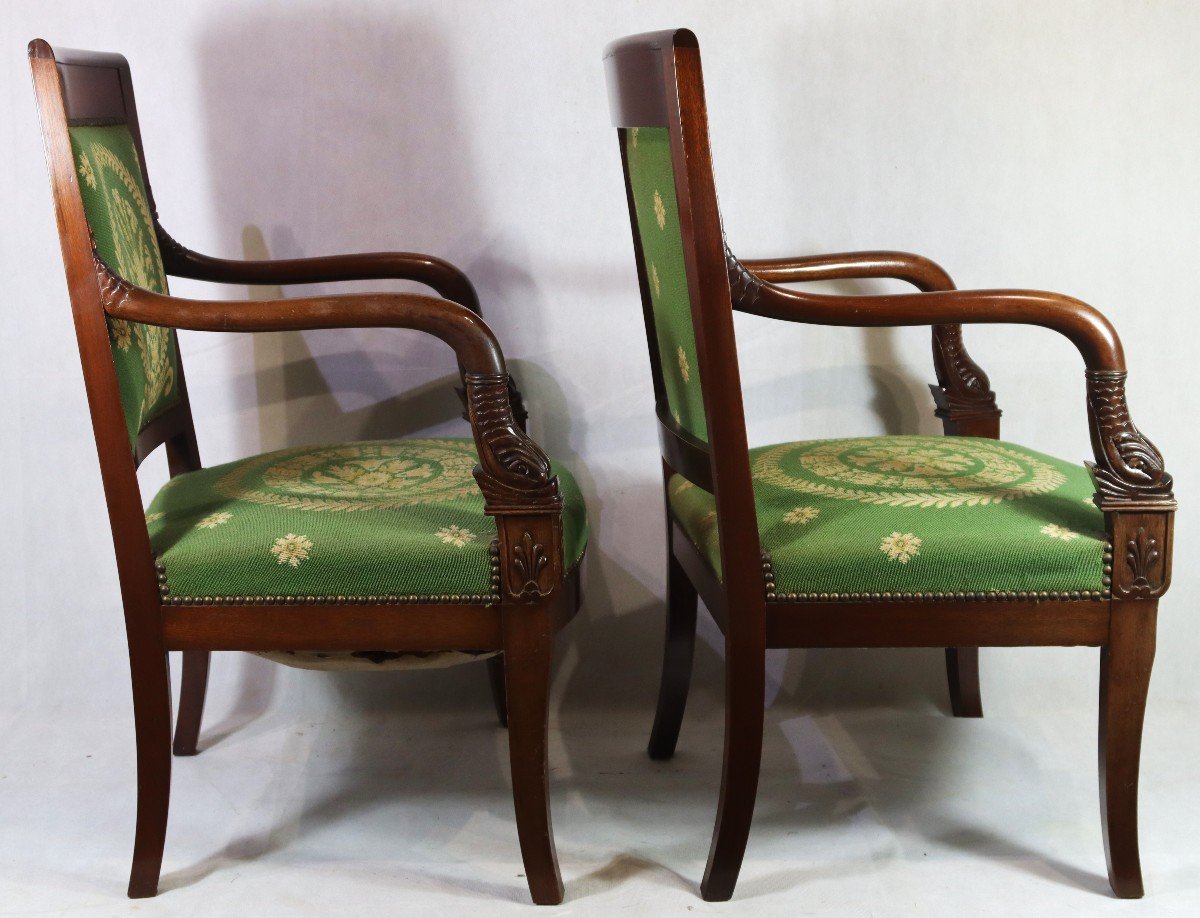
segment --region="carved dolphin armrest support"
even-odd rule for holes
[[[756,269],[726,252],[734,309],[763,316],[815,324],[857,327],[929,325],[952,330],[968,323],[1011,323],[1041,326],[1061,333],[1073,342],[1085,361],[1089,424],[1094,461],[1090,466],[1097,490],[1095,501],[1105,513],[1113,550],[1105,569],[1116,597],[1151,598],[1163,594],[1170,582],[1169,559],[1175,501],[1161,452],[1133,425],[1125,399],[1126,371],[1121,343],[1113,327],[1101,313],[1083,302],[1060,294],[1022,290],[961,291],[943,290],[914,294],[863,296],[813,294],[789,290],[766,281],[766,277],[817,279],[820,273],[838,268],[825,264],[808,269],[771,263]],[[965,358],[955,331],[943,336],[948,364]],[[987,388],[986,376],[970,384],[977,392]],[[967,381],[972,377],[968,368],[954,371]],[[888,261],[877,253],[870,253],[877,264]]]
[[[774,284],[846,279],[894,279],[908,282],[923,292],[955,290],[955,285],[946,271],[930,259],[911,253],[892,251],[866,251],[779,259],[746,260],[739,263],[760,281]],[[943,420],[947,433],[998,437],[1000,413],[988,377],[965,349],[960,324],[934,324],[932,331],[932,347],[937,384],[929,386],[937,405],[936,415]],[[737,259],[726,250],[732,276],[740,276]]]
[[[455,351],[463,380],[469,422],[480,459],[474,474],[485,499],[485,512],[497,518],[500,582],[492,584],[512,598],[530,601],[544,599],[561,580],[564,568],[561,515],[563,506],[556,477],[544,452],[528,437],[514,415],[509,376],[501,349],[490,329],[476,313],[456,302],[411,294],[355,294],[263,301],[202,301],[162,295],[130,285],[116,275],[97,257],[95,263],[103,308],[112,317],[154,325],[201,331],[270,331],[349,327],[395,327],[421,331],[439,337]]]

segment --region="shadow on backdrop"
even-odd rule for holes
[[[286,258],[374,250],[424,251],[461,266],[478,289],[485,317],[509,352],[538,353],[540,319],[567,290],[544,289],[530,273],[522,239],[505,239],[502,215],[492,214],[475,165],[487,148],[468,123],[451,40],[423,20],[308,8],[291,16],[242,10],[215,20],[195,50],[203,89],[214,218],[225,234],[215,255]],[[559,640],[555,719],[565,728],[552,747],[579,793],[623,794],[599,776],[610,762],[652,769],[644,757],[660,664],[664,585],[639,581],[599,546],[611,497],[600,492],[573,446],[586,440],[587,420],[567,400],[563,387],[532,358],[510,361],[531,411],[530,432],[549,454],[572,468],[587,498],[592,536],[585,568],[585,606]],[[454,390],[453,355],[441,344],[415,333],[348,330],[251,335],[231,347],[231,377],[247,420],[238,433],[243,454],[306,443],[416,435],[468,435]],[[941,651],[836,650],[775,656],[775,723],[791,708],[829,712],[859,706],[947,709]],[[478,664],[439,671],[377,674],[296,674],[332,686],[336,702],[372,721],[415,713],[448,715],[469,709],[479,722],[492,718],[485,669]],[[354,730],[356,749],[380,771],[377,780],[349,784],[306,810],[305,821],[318,823],[389,798],[468,791],[453,784],[464,779],[497,818],[512,819],[505,787],[506,747],[498,730],[492,756],[467,754],[455,780],[391,781],[386,730]],[[876,397],[873,405],[888,433],[914,430],[926,412],[905,395],[924,386],[898,373],[891,331],[871,331],[865,337]],[[232,713],[219,712],[201,740],[207,745],[268,708],[277,679],[273,665],[238,654],[242,684]],[[689,714],[720,709],[724,684],[719,643],[710,629],[698,646]],[[644,711],[644,730],[614,736],[608,747],[591,744],[585,766],[571,769],[572,734],[605,730],[605,713]],[[661,491],[655,468],[622,486],[620,499],[644,507],[644,526],[661,531]],[[804,778],[785,739],[769,729],[764,761]],[[838,795],[818,788],[809,799],[826,815],[835,812]],[[423,289],[400,281],[338,285],[338,289]],[[262,851],[245,838],[217,856],[235,859]],[[683,795],[716,802],[712,775]],[[445,741],[447,736],[406,733],[396,743]],[[212,866],[201,865],[175,880],[188,883]],[[251,296],[278,296],[279,289],[259,289]],[[305,285],[304,293],[329,292],[323,285]],[[855,741],[872,749],[869,735]]]

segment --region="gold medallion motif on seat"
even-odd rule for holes
[[[846,439],[785,444],[765,450],[754,462],[754,478],[786,489],[844,500],[899,507],[934,508],[983,506],[1053,492],[1063,485],[1065,477],[1059,470],[1031,456],[994,441],[972,438],[946,438],[943,442],[924,437],[895,436],[882,439]]]

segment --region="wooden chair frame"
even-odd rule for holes
[[[59,49],[35,39],[29,51],[70,295],[117,560],[129,647],[137,742],[138,802],[130,897],[154,896],[158,890],[170,790],[172,711],[168,651],[183,651],[182,691],[173,751],[178,755],[195,754],[211,650],[303,650],[502,651],[489,664],[496,707],[508,729],[517,830],[533,901],[556,905],[564,895],[552,836],[546,753],[551,658],[555,635],[579,606],[579,570],[563,564],[562,500],[546,454],[524,433],[524,411],[496,339],[481,318],[475,291],[463,272],[441,259],[409,253],[379,253],[280,261],[238,262],[201,256],[176,243],[158,223],[145,165],[128,63],[121,55]],[[298,596],[214,603],[168,597],[149,542],[136,468],[156,447],[165,446],[171,476],[202,468],[181,366],[179,403],[145,427],[130,451],[105,317],[198,331],[276,331],[326,328],[387,327],[416,329],[444,340],[457,355],[469,425],[481,460],[474,472],[489,514],[497,520],[491,599],[486,602],[435,603],[416,596],[401,602],[368,598],[315,602]],[[73,124],[127,123],[134,138],[167,272],[172,275],[234,284],[294,284],[366,279],[408,279],[426,284],[444,297],[376,293],[259,301],[207,301],[160,295],[131,285],[115,275],[96,254],[78,189],[68,129]]]
[[[668,510],[668,618],[662,682],[649,752],[656,759],[673,755],[688,691],[699,595],[725,636],[726,718],[723,776],[714,833],[701,889],[705,900],[726,900],[732,896],[747,842],[758,784],[764,719],[765,650],[779,647],[946,647],[953,713],[979,717],[978,648],[984,646],[1088,645],[1101,648],[1099,752],[1101,809],[1110,883],[1118,897],[1143,895],[1137,836],[1137,782],[1144,707],[1154,653],[1157,601],[1170,585],[1174,497],[1160,452],[1133,426],[1124,397],[1126,372],[1121,343],[1109,322],[1096,309],[1063,295],[1025,290],[957,291],[946,272],[924,257],[897,252],[869,252],[742,262],[725,245],[714,184],[698,41],[689,30],[634,35],[611,44],[605,53],[613,126],[668,128],[710,444],[697,440],[672,419],[665,398],[649,289],[643,270],[632,196],[630,210],[653,373],[666,481],[675,471],[716,496],[723,578],[716,576]],[[1060,594],[787,594],[776,592],[770,565],[760,549],[733,325],[733,310],[794,322],[851,327],[932,325],[937,384],[932,388],[946,435],[999,437],[999,413],[987,377],[963,349],[962,323],[1014,323],[1043,326],[1068,337],[1084,359],[1096,505],[1104,511],[1108,539],[1103,592]],[[918,287],[918,294],[861,296],[812,294],[784,288],[779,284],[840,278],[897,278]]]

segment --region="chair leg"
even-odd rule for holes
[[[697,620],[697,592],[668,545],[668,604],[663,665],[657,708],[648,747],[650,758],[658,760],[670,759],[674,754],[688,695],[693,659]]]
[[[503,630],[505,693],[507,702],[510,758],[517,828],[527,880],[534,904],[551,905],[562,903],[563,889],[552,831],[548,778],[547,741],[551,664],[554,640],[550,603],[512,605],[504,610]]]
[[[1109,644],[1101,649],[1099,745],[1100,799],[1106,855],[1111,887],[1119,898],[1139,898],[1144,894],[1138,845],[1137,802],[1140,751],[1145,705],[1154,656],[1157,603],[1152,601],[1114,602],[1110,627]]]
[[[701,888],[702,898],[707,901],[725,901],[731,898],[739,875],[752,820],[759,778],[764,720],[765,661],[760,651],[756,660],[744,659],[736,666],[727,641],[726,682],[726,727],[723,772],[716,824]]]
[[[137,810],[134,849],[128,892],[130,899],[156,896],[164,848],[170,791],[172,707],[168,657],[162,649],[140,653],[131,649],[131,662],[137,754]]]
[[[504,655],[500,654],[492,657],[487,660],[488,673],[491,692],[499,722],[502,727],[508,727],[508,717],[505,693],[505,670]]]
[[[946,648],[945,652],[947,673],[952,712],[955,717],[983,717],[979,679],[979,649],[975,647]]]
[[[173,749],[175,756],[192,756],[197,754],[197,743],[201,725],[209,672],[210,651],[184,651],[181,682],[180,702],[176,725]]]

